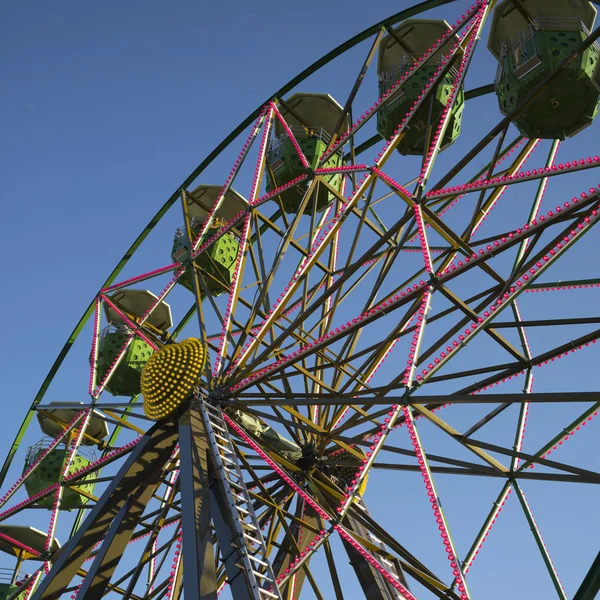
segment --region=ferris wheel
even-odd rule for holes
[[[599,473],[597,466],[600,399],[594,371],[599,336],[597,246],[594,228],[600,217],[600,186],[592,182],[600,157],[593,153],[600,102],[600,29],[594,29],[597,9],[588,0],[479,0],[475,3],[427,0],[377,23],[317,61],[251,114],[196,169],[149,222],[83,314],[33,400],[0,472],[0,600],[125,599],[345,600],[550,598],[592,600],[600,589],[597,518]],[[338,66],[349,84],[323,90],[319,70]],[[229,175],[222,181],[216,164],[231,159]],[[179,223],[172,238],[162,234],[169,222]],[[163,247],[164,263],[151,261]]]

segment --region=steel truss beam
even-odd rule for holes
[[[342,537],[342,542],[366,598],[374,600],[398,600],[403,597],[398,590],[387,584],[385,578],[346,540]],[[381,540],[373,538],[373,534],[358,520],[349,515],[346,518],[346,527],[352,532],[370,541],[387,553],[385,546]],[[391,564],[386,565],[392,574],[396,575],[404,587],[408,588],[404,575],[397,561],[387,561]],[[369,513],[364,505],[358,509],[363,511],[367,514]]]
[[[212,538],[210,534],[210,501],[220,509],[215,512],[217,520],[221,517],[221,513],[226,514],[223,508],[224,495],[215,488],[212,494],[207,493],[208,485],[210,460],[207,454],[206,438],[200,423],[194,423],[194,418],[198,421],[197,415],[191,417],[188,413],[180,420],[179,431],[186,456],[182,458],[182,471],[185,470],[187,502],[182,502],[182,519],[191,524],[187,537],[187,544],[195,547],[195,560],[192,567],[198,574],[185,589],[194,597],[211,599],[216,596],[215,589],[214,556],[212,552]],[[98,538],[104,540],[101,547],[95,554],[95,560],[86,576],[84,583],[78,593],[77,598],[98,599],[106,589],[114,568],[112,564],[120,556],[119,552],[133,535],[132,524],[134,515],[141,519],[147,500],[154,492],[151,488],[152,484],[147,480],[135,485],[128,480],[134,478],[134,473],[124,472],[122,468],[120,472],[122,486],[129,485],[129,494],[124,494],[122,488],[116,488],[123,497],[122,502],[113,506],[107,503],[106,495],[102,496],[81,528],[80,545],[70,548],[71,561],[79,561],[79,554],[86,550],[88,545],[80,546],[89,542],[89,536],[96,535],[99,522],[107,524]],[[598,394],[593,392],[575,393],[566,400],[563,393],[560,398],[548,399],[548,396],[558,396],[557,394],[543,395],[533,400],[531,395],[504,395],[500,394],[479,396],[460,394],[456,396],[418,396],[414,398],[399,398],[400,401],[409,406],[427,404],[435,405],[449,403],[500,403],[507,406],[513,403],[522,404],[532,402],[598,402]],[[269,403],[254,402],[258,406],[282,407],[286,408],[294,406],[313,405],[315,398],[289,398],[281,397]],[[359,408],[355,406],[357,393],[351,396],[341,396],[337,398],[323,397],[319,403],[323,406],[332,405],[353,406],[358,414]],[[393,401],[393,397],[370,398],[362,396],[361,401],[366,409],[371,405],[386,405]],[[231,523],[221,522],[217,528],[222,538],[232,532]],[[321,371],[317,371],[318,378],[312,378],[317,387],[326,387],[321,378]],[[201,589],[203,585],[202,577],[205,564],[207,569],[209,582],[204,586],[205,592]],[[510,456],[528,458],[533,462],[540,462],[530,455],[514,452]],[[54,576],[59,578],[71,568],[71,563],[67,562],[60,575],[53,569]],[[478,447],[486,447],[483,443],[471,440],[466,436],[459,437]],[[103,503],[105,509],[113,512],[98,515],[96,508]],[[522,328],[531,323],[519,321],[514,324],[504,325]],[[133,468],[137,464],[134,458],[135,452],[129,459],[125,466],[129,465]],[[294,330],[291,324],[278,339]],[[494,446],[491,450],[509,454],[509,452]],[[302,374],[307,376],[310,371],[303,364]],[[55,598],[52,594],[44,596],[35,595],[35,598]],[[241,406],[252,405],[252,398],[247,402],[240,402]],[[156,456],[161,450],[157,445],[153,450]],[[235,593],[236,599],[245,597],[243,593]],[[462,303],[457,299],[452,299],[459,308]],[[536,246],[537,238],[533,238],[532,249]],[[216,156],[214,152],[208,161],[209,164]],[[306,304],[307,293],[305,285],[304,304]],[[59,560],[64,556],[68,544],[61,554]],[[590,477],[590,472],[579,470],[580,474],[586,473]],[[431,2],[430,5],[437,5],[445,2]],[[486,327],[486,331],[489,335],[493,330]],[[306,317],[306,309],[304,305],[302,313]],[[487,268],[487,263],[483,261],[482,268]],[[501,143],[500,141],[495,156],[497,156]],[[512,353],[519,359],[519,352]],[[321,435],[325,433],[323,424],[323,431],[317,432]],[[579,394],[580,399],[571,399]],[[110,520],[106,521],[106,515],[110,515]],[[350,101],[346,107],[351,110]],[[198,572],[198,565],[204,567]],[[352,335],[358,337],[360,331]],[[381,275],[378,284],[384,279]],[[209,562],[204,562],[212,560],[212,569]],[[157,460],[155,464],[164,464]],[[594,477],[598,478],[597,474],[591,473]],[[195,292],[198,296],[198,285]],[[435,220],[433,214],[430,220]],[[550,466],[550,460],[545,463]],[[96,519],[96,529],[93,528]],[[371,598],[374,594],[366,595]],[[502,396],[502,399],[493,398]],[[46,579],[52,580],[52,576]]]
[[[129,457],[88,515],[79,529],[62,549],[52,568],[33,595],[31,600],[59,600],[97,543],[102,543],[76,599],[99,600],[104,595],[121,556],[130,540],[147,504],[161,479],[162,467],[169,459],[177,440],[177,431],[174,425],[159,424],[151,428],[135,447]]]
[[[520,404],[524,402],[544,403],[575,402],[600,402],[600,392],[555,392],[551,393],[533,393],[525,396],[521,393],[503,394],[480,394],[476,395],[466,394],[401,396],[380,396],[372,397],[360,396],[361,404],[374,406],[379,405],[387,406],[397,402],[402,402],[408,405],[421,404],[433,405],[456,404]],[[351,396],[331,397],[331,395],[319,395],[313,396],[295,393],[293,398],[288,396],[272,394],[268,400],[253,398],[249,395],[240,395],[236,404],[241,408],[248,406],[283,406],[309,406],[316,403],[323,405],[356,405],[358,392]],[[372,389],[364,391],[364,394],[373,393]]]

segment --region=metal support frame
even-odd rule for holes
[[[375,569],[370,563],[366,562],[360,553],[346,540],[342,538],[343,545],[366,598],[374,600],[399,600],[403,597],[398,590],[390,586],[380,572]],[[347,529],[370,541],[385,553],[387,552],[384,543],[373,535],[363,524],[349,516],[346,525]],[[407,588],[407,584],[399,565],[381,557],[382,561],[393,575]],[[368,514],[366,507],[360,498],[357,510],[361,510]]]
[[[200,400],[199,407],[209,446],[210,459],[214,464],[214,477],[210,484],[212,516],[218,541],[232,594],[235,600],[283,600],[278,589],[258,522],[244,480],[221,409]]]
[[[202,600],[217,600],[216,570],[212,537],[209,485],[209,466],[208,457],[209,445],[196,400],[179,420],[180,467],[182,508],[181,518],[183,541],[183,567],[186,575],[184,579],[184,590],[186,597]]]
[[[89,591],[85,598],[101,598],[107,587],[119,560],[108,561],[120,557],[136,526],[145,507],[160,480],[161,468],[167,461],[177,441],[176,428],[172,425],[159,424],[151,428],[138,444],[75,534],[63,548],[48,575],[44,579],[30,600],[59,600],[66,589],[98,542],[104,540],[90,570],[91,576],[85,588]],[[112,521],[118,522],[118,527],[111,531]],[[131,510],[121,511],[128,502]]]
[[[500,407],[490,413],[489,420],[505,408],[515,403],[520,405],[522,430],[527,407],[531,402],[564,402],[567,395],[570,402],[597,402],[598,393],[582,393],[553,395],[518,394],[470,396],[482,383],[474,384],[453,396],[410,396],[412,390],[398,397],[387,395],[398,386],[390,385],[382,389],[366,388],[367,378],[363,381],[364,372],[351,364],[351,358],[359,358],[361,351],[366,356],[365,365],[371,366],[378,364],[376,350],[371,348],[354,353],[361,331],[368,321],[364,321],[361,327],[350,333],[344,347],[348,350],[337,359],[326,346],[318,351],[318,366],[312,371],[305,353],[301,360],[303,364],[290,364],[305,380],[306,398],[299,394],[291,394],[291,387],[284,367],[256,385],[261,392],[270,391],[276,392],[268,403],[257,401],[250,396],[236,398],[238,408],[247,405],[268,406],[277,415],[271,420],[280,422],[288,431],[301,436],[305,439],[322,439],[325,445],[334,443],[341,447],[350,443],[338,434],[356,426],[355,435],[365,435],[365,431],[357,429],[368,424],[373,427],[367,433],[376,432],[381,425],[379,418],[386,413],[369,411],[374,404],[385,406],[397,400],[406,406],[415,408],[415,415],[419,412],[456,440],[497,468],[481,467],[480,473],[491,476],[511,478],[515,490],[519,490],[517,479],[526,465],[536,463],[562,470],[573,475],[551,474],[546,477],[577,478],[595,483],[600,482],[600,475],[544,459],[544,448],[535,454],[526,454],[519,451],[517,438],[513,451],[470,438],[476,429],[461,435],[429,410],[444,403],[500,403]],[[178,427],[181,450],[182,489],[181,513],[185,551],[183,561],[188,567],[188,576],[182,584],[182,569],[178,563],[173,597],[177,598],[183,585],[187,594],[201,599],[212,600],[216,598],[216,570],[212,534],[210,523],[212,517],[232,592],[236,600],[281,597],[264,588],[257,597],[257,587],[248,576],[250,572],[256,574],[248,565],[247,547],[245,552],[242,548],[245,543],[243,528],[257,525],[257,518],[251,505],[260,506],[260,502],[249,493],[245,486],[237,457],[232,453],[229,457],[231,470],[236,472],[239,489],[238,500],[233,499],[232,490],[236,483],[227,479],[223,462],[223,449],[232,445],[225,427],[223,439],[227,444],[216,441],[212,424],[220,425],[224,420],[219,420],[219,409],[213,409],[217,420],[210,416],[202,422],[202,405],[196,400],[194,407],[180,418]],[[86,556],[90,555],[95,542],[103,541],[83,582],[77,593],[77,600],[98,600],[111,589],[110,579],[126,544],[132,539],[135,524],[143,521],[142,517],[147,503],[159,484],[160,470],[155,467],[166,463],[167,448],[172,449],[177,439],[176,427],[172,424],[162,424],[150,430],[129,458],[109,487],[90,512],[83,525],[58,555],[52,570],[34,596],[34,600],[58,598],[65,590],[75,573],[81,574],[79,567]],[[254,361],[245,373],[243,368],[236,374],[243,377],[260,365],[261,359],[265,363],[282,354],[289,339],[294,340],[290,343],[310,344],[314,339],[314,329],[305,330],[309,315],[322,305],[321,328],[321,337],[327,330],[323,324],[331,324],[336,307],[330,310],[330,300],[335,289],[339,298],[343,288],[352,273],[363,267],[358,262],[353,264],[332,284],[335,265],[332,261],[325,270],[325,278],[329,277],[331,291],[318,303],[308,303],[309,291],[308,276],[302,283],[304,288],[300,314],[297,318],[289,319],[283,312],[284,301],[281,307],[281,319],[284,324],[275,322],[260,334],[265,337],[271,336],[271,344],[260,339],[251,357]],[[493,327],[516,327],[522,339],[525,327],[557,324],[557,321],[522,321],[517,314],[514,322],[487,324],[481,328],[514,356],[515,363],[489,369],[473,369],[457,374],[447,374],[437,378],[428,376],[426,383],[503,369],[503,372],[489,378],[488,382],[494,382],[509,374],[525,368],[530,378],[532,365],[545,357],[532,357],[527,350],[523,355],[507,343],[503,343]],[[430,209],[436,200],[424,202],[423,225],[431,226],[444,237],[449,246],[440,246],[441,257],[438,264],[449,265],[460,252],[469,255],[472,251],[469,241],[475,228],[478,209],[490,207],[494,197],[504,186],[497,185],[485,203],[483,190],[470,224],[463,237],[462,243],[439,219],[441,211],[433,213]],[[387,246],[378,257],[385,258],[383,267],[375,282],[373,297],[377,295],[384,281],[388,266],[397,256],[410,234],[411,223],[406,227],[402,219],[394,225],[395,231],[387,230],[374,213],[382,232],[377,231],[377,226],[369,225],[378,237],[380,247],[385,242]],[[484,298],[482,306],[500,290],[509,285],[513,275],[528,268],[524,263],[531,258],[525,250],[528,243],[530,253],[538,249],[538,241],[543,227],[535,235],[522,239],[519,260],[510,279],[505,281],[490,268],[487,258],[472,262],[494,278],[497,284],[487,289],[479,299]],[[344,542],[367,598],[385,598],[386,585],[379,573],[355,551]],[[591,600],[600,588],[600,554],[583,582],[575,600]],[[530,102],[585,48],[599,35],[597,31],[565,61],[513,112],[513,116]],[[269,222],[265,225],[278,233],[289,248],[309,258],[310,241],[305,250],[294,237],[294,226],[290,227],[284,215],[286,227],[283,232],[273,223]],[[492,173],[503,144],[509,115],[500,125],[481,141],[473,151],[481,150],[500,132],[500,138],[487,172]],[[41,399],[53,376],[90,313],[91,308],[77,326],[52,368],[51,372],[34,401],[34,407]],[[453,294],[445,293],[454,306],[450,311],[464,312],[467,318],[460,323],[467,323],[476,316],[478,309],[472,310],[471,300],[463,301]],[[340,414],[340,421],[346,409],[351,408],[354,413],[338,431],[337,435],[327,428],[330,424],[323,415]],[[202,283],[194,267],[192,275],[201,334],[205,340],[204,323],[200,305]],[[482,449],[498,452],[511,457],[511,475],[506,474],[499,464],[491,461]],[[328,410],[319,411],[320,418],[314,417],[314,424],[292,407],[311,405],[316,401]],[[344,116],[352,113],[352,100],[375,50],[376,40],[344,108]],[[255,321],[263,317],[262,304],[256,310],[243,298],[239,298],[239,302],[251,310],[252,317],[246,328],[242,328],[241,342]],[[184,188],[226,147],[225,141],[192,175],[181,188],[181,197],[185,197]],[[132,247],[133,251],[137,247],[166,211],[165,205]],[[425,6],[431,7],[446,3],[440,0],[433,0],[398,14],[405,16],[416,13]],[[343,51],[340,47],[310,67],[311,73]],[[362,520],[356,526],[358,536],[376,542]],[[6,472],[23,433],[22,426],[2,471],[2,477]],[[564,319],[561,324],[570,325],[595,323],[595,319]],[[328,386],[325,373],[330,368],[337,369],[335,384]],[[427,359],[439,345],[439,341],[419,356],[419,364]],[[452,172],[456,173],[472,159],[474,154],[470,153],[456,165]],[[350,377],[350,383],[356,382],[355,386],[346,393],[346,387],[339,388],[344,375]],[[313,390],[325,390],[331,392],[316,398],[316,394],[309,394],[308,380],[312,380]],[[413,332],[408,326],[395,337],[389,339],[390,349],[401,335]],[[347,216],[357,217],[366,223],[364,215],[355,206]],[[307,560],[303,571],[298,571],[297,580],[311,576],[307,566]],[[269,290],[267,284],[261,291],[261,298],[267,306]],[[472,97],[491,91],[490,86],[484,86],[473,92]],[[308,74],[308,70],[287,85],[288,89],[299,82]],[[164,583],[151,596],[159,598],[164,596]],[[184,212],[187,234],[191,237],[189,221],[184,202]],[[287,510],[277,514],[286,527],[285,518],[291,518]],[[523,496],[522,501],[530,522],[535,523]],[[345,45],[344,50],[356,44],[362,33]],[[128,255],[111,275],[112,279],[128,260]],[[240,518],[241,507],[249,507],[248,517]],[[383,23],[388,27],[400,18],[396,15]],[[341,593],[339,582],[334,581],[336,596],[339,600]],[[311,259],[314,267],[323,268],[317,257]],[[368,191],[372,194],[379,177],[373,175],[373,185]],[[590,340],[600,336],[600,330],[587,335]],[[517,458],[527,461],[516,471]],[[354,163],[356,154],[352,137],[352,149],[350,154]],[[364,186],[357,195],[366,195],[368,186]],[[402,554],[388,540],[387,545],[395,552]],[[298,590],[291,592],[294,599],[300,594],[301,584]],[[314,210],[310,228],[312,237],[315,216]],[[264,217],[258,213],[252,216],[257,222]],[[444,287],[432,286],[432,291],[444,291]],[[256,541],[261,542],[260,531],[256,530]],[[530,149],[528,145],[521,155],[526,157]],[[327,185],[318,178],[314,185]],[[279,336],[275,336],[276,326],[282,330]],[[387,468],[381,463],[373,463],[375,467]],[[135,418],[142,416],[129,411],[129,415]],[[542,555],[549,561],[542,543]],[[369,299],[365,308],[370,309],[373,305]],[[24,425],[32,418],[33,407]],[[516,162],[506,172],[515,171]],[[272,577],[267,560],[267,576]],[[176,194],[167,204],[172,205],[176,198]],[[380,26],[377,41],[381,36],[383,31]],[[250,463],[245,463],[245,467],[251,472]],[[528,382],[526,391],[530,393],[531,387]],[[232,308],[231,325],[235,317]],[[367,146],[363,144],[358,150],[364,150]],[[570,216],[575,221],[580,215]],[[228,548],[235,548],[231,553],[227,553]],[[189,572],[198,574],[190,578]],[[515,0],[517,7],[521,4],[519,0]],[[428,473],[434,472],[436,468],[431,468]],[[282,417],[283,412],[287,413],[287,418]],[[463,473],[468,468],[462,465]],[[286,93],[285,87],[279,94]],[[561,349],[557,348],[552,351],[556,353]],[[407,320],[412,314],[406,313]],[[329,406],[333,406],[334,410],[329,411]],[[515,300],[513,306],[518,311]],[[322,481],[324,488],[328,484]],[[385,539],[380,532],[381,540]],[[586,338],[581,338],[583,344]]]

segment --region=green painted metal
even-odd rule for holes
[[[154,352],[153,348],[141,338],[135,336],[125,352],[123,357],[113,373],[105,389],[114,396],[132,396],[140,393],[140,383],[141,373],[146,362]],[[98,380],[102,381],[119,355],[130,334],[128,330],[123,329],[113,330],[104,330],[99,343],[97,367]]]
[[[598,553],[591,567],[583,581],[577,593],[573,596],[573,600],[594,600],[600,592],[600,553]]]
[[[66,453],[65,447],[59,447],[49,452],[32,475],[25,480],[25,485],[28,495],[32,496],[55,484],[59,481]],[[64,487],[60,510],[70,510],[88,502],[89,498],[70,487]],[[37,462],[40,456],[45,450],[45,446],[43,441],[29,448],[25,462],[23,472],[24,473]],[[72,460],[66,475],[72,474],[90,465],[91,459],[77,453]],[[89,494],[93,493],[96,474],[92,473],[79,481],[77,487]],[[38,505],[45,508],[52,509],[55,501],[54,493],[38,501]]]
[[[438,65],[434,64],[423,66],[401,86],[397,90],[392,97],[380,110],[377,115],[377,130],[384,139],[389,139],[412,106],[429,80],[434,77]],[[412,118],[407,133],[400,142],[397,148],[402,155],[423,155],[428,128],[430,106],[430,102],[425,102],[416,112]],[[441,80],[432,95],[431,122],[436,123],[440,121],[442,113],[452,90],[456,74],[452,69]],[[457,97],[451,111],[451,117],[440,147],[442,151],[455,141],[460,134],[462,116],[464,108],[464,88],[462,84],[458,91]],[[409,65],[404,65],[395,69],[394,81],[398,81],[405,76],[409,69]],[[393,82],[386,80],[379,82],[379,97],[383,95]]]
[[[213,296],[218,296],[231,286],[235,271],[237,257],[239,250],[239,240],[233,233],[228,232],[223,235],[194,261],[202,273],[209,275],[203,278],[206,286]],[[175,238],[171,254],[174,261],[184,260],[188,255],[185,236]],[[177,282],[193,292],[191,272],[187,271]],[[204,238],[208,239],[220,230],[216,227],[208,230]],[[198,236],[203,226],[199,225],[192,229],[194,236]]]
[[[268,192],[287,183],[293,179],[307,172],[307,170],[302,164],[295,148],[291,140],[286,137],[271,146],[267,154],[267,161],[270,167],[267,177],[266,188]],[[320,157],[327,148],[327,140],[320,135],[308,133],[304,136],[295,134],[296,139],[311,169],[317,168]],[[280,195],[283,207],[286,213],[297,214],[309,184],[309,180],[301,184],[285,191]],[[335,197],[323,184],[311,196],[303,212],[312,214],[316,198],[316,209],[319,213],[326,208]],[[341,193],[343,177],[340,173],[323,177],[332,187]],[[342,162],[341,152],[335,152],[320,168],[332,168],[340,166]]]
[[[391,26],[403,20],[443,5],[452,3],[457,0],[427,0],[399,12],[369,27],[340,45],[313,63],[272,95],[239,124],[191,173],[157,212],[129,248],[100,288],[100,290],[112,284],[138,248],[174,203],[179,200],[182,190],[188,188],[196,179],[260,114],[263,106],[269,101],[281,97],[318,70],[353,47],[379,32],[380,28]],[[41,402],[51,382],[81,331],[94,311],[96,295],[94,296],[65,343],[51,367],[35,397],[29,410],[17,433],[0,471],[0,486],[4,480],[29,424],[35,412],[35,406]]]
[[[0,600],[6,600],[11,597],[18,588],[18,586],[12,585],[8,583],[0,583]],[[19,594],[20,595],[15,596],[13,600],[24,600],[27,592],[25,590]]]
[[[488,84],[483,86],[482,86],[465,91],[464,96],[465,101],[489,94],[495,91],[495,84]],[[374,146],[381,140],[381,136],[377,134],[355,147],[354,154],[357,156]],[[344,157],[344,161],[351,159],[351,153],[348,151]]]
[[[528,93],[521,103],[486,134],[463,157],[435,184],[430,188],[437,189],[445,186],[484,148],[492,142],[496,136],[500,133],[535,100],[542,95],[547,86],[557,79],[572,63],[577,61],[578,57],[588,48],[597,42],[600,37],[600,28],[596,28],[588,38],[573,52],[564,60],[556,70],[547,74],[539,85]]]
[[[590,125],[600,110],[600,94],[597,78],[597,68],[600,52],[596,44],[588,48],[527,107],[513,122],[524,135],[530,138],[563,139],[573,135]],[[500,71],[496,86],[500,110],[504,116],[508,114],[555,69],[589,36],[583,29],[547,30],[537,30],[530,26],[519,33],[519,41],[507,46],[500,59]]]

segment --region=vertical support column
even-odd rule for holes
[[[201,600],[217,600],[216,570],[212,540],[211,514],[208,472],[208,450],[209,446],[197,401],[193,401],[190,407],[179,421],[180,453],[181,517],[182,528],[184,581],[183,585],[185,597]]]

